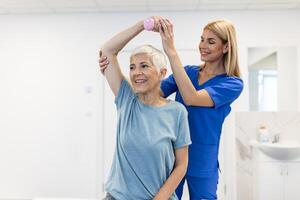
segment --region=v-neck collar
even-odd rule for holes
[[[205,83],[199,84],[199,75],[201,71],[201,67],[199,67],[197,73],[196,80],[197,86],[202,88],[203,87],[209,83],[210,82],[214,80],[219,77],[225,76],[228,74],[224,73],[216,75],[213,77],[204,82]]]

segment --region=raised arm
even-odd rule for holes
[[[168,57],[172,70],[175,81],[185,104],[187,105],[198,106],[213,107],[214,103],[207,91],[204,89],[197,91],[193,85],[187,74],[184,69],[176,50],[174,43],[174,39],[173,26],[169,20],[163,19],[159,19],[159,30],[162,40],[163,47],[165,52]]]
[[[142,31],[144,30],[143,23],[143,21],[139,21],[134,25],[122,31],[107,41],[105,42],[100,51],[99,55],[100,59],[102,57],[106,57],[109,61],[108,66],[104,73],[105,76],[109,84],[109,85],[115,96],[117,96],[121,83],[124,78],[124,77],[121,71],[117,58],[118,53],[119,53],[128,42]]]

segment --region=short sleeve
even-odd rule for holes
[[[214,103],[214,108],[218,108],[226,104],[231,104],[234,100],[238,98],[241,93],[243,89],[243,82],[240,78],[236,77],[227,77],[224,79],[220,79],[220,81],[213,85],[204,88],[208,93],[212,99]]]
[[[179,118],[179,123],[176,140],[174,143],[174,148],[177,149],[186,146],[190,145],[192,143],[190,137],[190,133],[188,121],[188,114],[184,107]]]
[[[117,107],[118,110],[122,105],[126,105],[134,98],[135,94],[131,86],[127,80],[125,79],[123,79],[121,83],[121,85],[117,95],[115,99],[115,103]]]
[[[178,88],[175,80],[173,74],[171,74],[168,78],[164,79],[161,83],[161,89],[164,95],[164,97],[167,97],[173,93],[178,91]],[[195,67],[196,66],[192,66],[188,65],[184,67],[184,68],[186,72],[189,77],[191,76],[191,71],[193,74],[193,70]]]
[[[161,83],[161,89],[164,95],[164,97],[167,97],[178,90],[173,74],[171,74],[168,78],[164,79]]]

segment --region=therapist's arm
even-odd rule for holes
[[[155,196],[156,197],[152,200],[168,200],[179,184],[185,175],[187,169],[188,161],[188,146],[183,147],[178,149],[175,149],[175,163],[173,171]]]
[[[162,40],[163,47],[166,54],[169,60],[175,81],[185,104],[193,106],[198,106],[213,107],[214,103],[207,91],[204,89],[197,91],[193,85],[187,74],[184,69],[174,45],[174,39],[173,26],[169,20],[160,19],[159,22],[159,30]]]

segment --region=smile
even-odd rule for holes
[[[140,84],[140,83],[144,83],[148,80],[142,79],[139,79],[135,80],[135,83]]]
[[[201,55],[208,55],[210,53],[208,52],[201,52]]]

